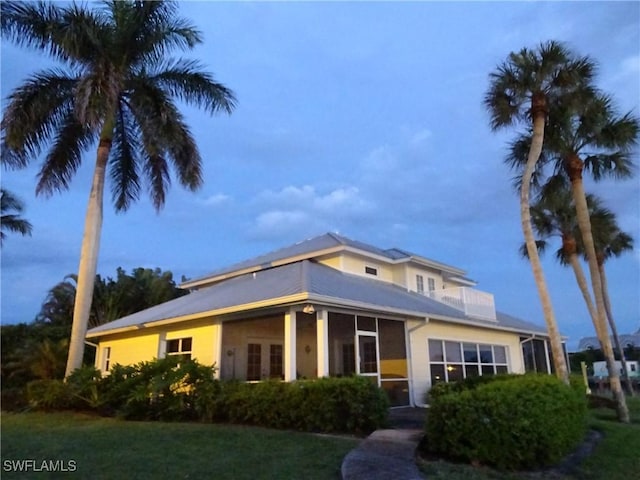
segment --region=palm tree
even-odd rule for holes
[[[595,323],[596,311],[589,290],[587,279],[580,263],[579,236],[576,215],[571,193],[566,190],[551,190],[540,195],[536,203],[531,206],[531,213],[532,225],[539,238],[536,242],[540,252],[544,251],[551,237],[561,237],[561,246],[556,252],[556,258],[562,265],[571,266],[591,318]],[[588,200],[590,204],[592,215],[600,215],[602,210],[598,200],[593,196],[589,196]],[[527,256],[526,245],[521,250],[524,256]]]
[[[0,189],[0,210],[1,214],[0,221],[0,246],[5,239],[6,235],[5,231],[20,233],[24,236],[31,235],[32,227],[31,223],[19,216],[24,212],[24,203],[5,188]]]
[[[105,176],[109,173],[112,185],[112,198],[117,211],[124,211],[138,199],[145,179],[152,202],[157,210],[162,208],[171,180],[170,165],[183,187],[195,191],[202,183],[202,161],[195,141],[176,102],[181,101],[204,109],[211,114],[222,111],[231,114],[235,104],[233,93],[204,71],[198,62],[167,57],[173,48],[187,50],[201,42],[201,34],[187,21],[177,16],[177,4],[166,1],[130,1],[108,0],[95,10],[85,5],[60,6],[49,2],[32,3],[7,1],[0,4],[2,34],[18,44],[44,51],[67,67],[37,72],[10,94],[2,123],[2,162],[6,167],[21,168],[37,157],[43,148],[49,147],[39,172],[36,193],[47,195],[67,189],[82,160],[82,152],[97,144],[96,161],[86,216],[78,273],[78,283],[66,376],[81,365],[95,277],[101,232]]]
[[[609,215],[605,215],[594,217],[592,215],[591,220],[598,267],[600,274],[601,283],[606,313],[609,324],[614,341],[615,348],[618,352],[622,366],[622,376],[628,388],[631,395],[634,396],[635,392],[629,377],[625,355],[618,333],[616,323],[613,316],[609,293],[608,292],[608,284],[604,266],[605,262],[612,257],[618,257],[627,251],[633,251],[633,238],[628,234],[620,230],[617,224],[614,213],[609,212]]]
[[[632,151],[640,131],[640,121],[630,113],[620,116],[616,112],[609,97],[593,89],[584,89],[574,95],[556,99],[551,105],[546,141],[533,177],[538,181],[545,178],[545,171],[552,169],[553,173],[546,182],[545,190],[570,187],[585,257],[587,258],[596,310],[595,329],[599,337],[609,372],[611,387],[617,402],[618,419],[626,424],[629,420],[628,409],[615,364],[615,359],[607,326],[607,315],[603,293],[601,276],[598,266],[590,216],[583,183],[583,171],[589,172],[595,181],[610,177],[617,179],[629,178],[633,172]],[[517,169],[526,164],[524,151],[526,144],[535,142],[524,134],[513,144],[509,162]]]
[[[530,184],[544,141],[545,127],[548,117],[549,104],[559,96],[568,95],[587,86],[593,77],[594,64],[588,57],[576,58],[568,49],[558,42],[552,41],[541,44],[536,50],[524,49],[517,53],[512,52],[506,61],[497,67],[496,71],[490,74],[490,87],[483,101],[491,116],[490,124],[493,130],[523,124],[533,128],[533,138],[529,150],[520,191],[520,204],[521,224],[529,257],[541,302],[550,340],[556,374],[561,379],[568,384],[568,370],[556,321],[541,264],[537,251],[530,218]]]

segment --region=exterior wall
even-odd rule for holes
[[[100,342],[96,358],[96,368],[100,369],[104,375],[105,358],[104,357],[106,348],[110,348],[110,365],[118,364],[125,365],[135,364],[144,361],[148,361],[158,357],[159,353],[160,337],[160,333],[158,331],[146,333],[129,333],[114,335]]]
[[[393,282],[394,278],[392,266],[384,262],[373,259],[369,260],[362,257],[348,254],[344,254],[342,262],[343,267],[343,271],[354,274],[389,282]],[[377,268],[377,272],[376,276],[365,273],[365,266]]]
[[[509,373],[525,373],[519,335],[515,333],[504,332],[443,322],[433,321],[426,323],[414,320],[407,323],[409,334],[413,397],[413,401],[419,405],[424,404],[425,394],[431,386],[431,374],[429,360],[428,339],[436,339],[475,343],[482,343],[506,346]]]
[[[343,270],[342,263],[342,259],[340,255],[339,254],[337,255],[328,257],[318,258],[319,263],[323,264],[330,267],[341,271]]]
[[[218,363],[216,347],[219,333],[219,326],[213,323],[212,318],[185,325],[170,325],[165,328],[158,327],[143,331],[130,332],[113,335],[100,339],[98,353],[96,357],[96,367],[103,371],[105,361],[104,354],[106,346],[111,348],[109,361],[110,365],[118,364],[129,365],[165,356],[165,340],[192,337],[192,358],[205,365],[211,365]]]

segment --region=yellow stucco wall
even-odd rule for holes
[[[423,404],[425,392],[430,388],[430,373],[428,350],[428,339],[434,339],[476,343],[506,346],[509,373],[524,373],[524,368],[520,343],[520,335],[512,333],[449,323],[449,322],[432,321],[428,323],[417,321],[409,321],[406,326],[410,332],[410,346],[414,401],[418,404]]]
[[[157,358],[164,355],[164,342],[168,340],[188,337],[192,337],[192,358],[205,365],[212,365],[217,362],[217,354],[216,347],[218,343],[219,327],[211,318],[185,324],[171,325],[164,327],[157,327],[105,336],[98,341],[98,353],[96,357],[96,367],[103,370],[105,363],[105,348],[110,347],[110,364],[129,365]]]

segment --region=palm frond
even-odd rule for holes
[[[140,81],[132,92],[130,99],[130,106],[144,138],[145,149],[151,146],[150,157],[154,154],[165,154],[171,159],[174,166],[179,180],[182,185],[192,190],[199,188],[202,183],[202,162],[194,139],[178,109],[164,91],[152,84]]]
[[[3,1],[0,5],[2,32],[19,45],[33,48],[44,52],[57,59],[75,64],[83,64],[95,56],[96,50],[101,44],[100,37],[105,34],[105,26],[104,21],[82,6],[73,5],[67,8],[58,6],[53,2],[25,2]]]
[[[9,95],[8,102],[0,127],[2,131],[2,163],[11,168],[21,168],[27,165],[30,160],[37,157],[64,120],[72,108],[73,92],[78,79],[59,69],[50,69],[35,74],[29,78]]]
[[[38,174],[38,180],[35,194],[49,196],[55,192],[59,192],[68,189],[71,180],[80,165],[82,158],[82,153],[97,139],[97,134],[85,125],[80,124],[72,111],[65,116],[58,130],[52,146],[48,153]]]
[[[236,106],[236,100],[233,92],[222,84],[216,82],[212,75],[202,70],[203,66],[197,61],[179,59],[158,65],[156,73],[149,73],[144,80],[170,94],[173,98],[178,98],[191,105],[203,108],[212,114],[222,111],[230,114]]]
[[[594,181],[599,181],[605,178],[622,179],[626,179],[630,178],[634,175],[635,167],[631,154],[626,152],[619,151],[612,153],[604,153],[587,156],[584,160],[584,170],[589,172]]]
[[[109,162],[109,170],[112,188],[112,198],[117,212],[125,211],[139,198],[140,190],[140,181],[138,173],[138,166],[140,162],[139,153],[141,149],[140,139],[140,132],[134,119],[125,105],[121,105],[115,127]]]
[[[160,155],[150,155],[145,159],[144,166],[145,173],[149,182],[149,193],[153,204],[156,210],[160,210],[164,205],[166,197],[166,193],[170,187],[171,183],[168,165],[165,159]],[[149,145],[146,149],[149,150]]]

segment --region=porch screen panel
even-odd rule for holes
[[[348,376],[356,372],[355,343],[355,316],[341,313],[329,312],[328,319],[329,376]]]
[[[378,319],[378,333],[380,364],[381,387],[385,390],[389,398],[391,406],[404,406],[410,404],[408,377],[408,366],[406,348],[405,326],[404,322],[385,319]]]

